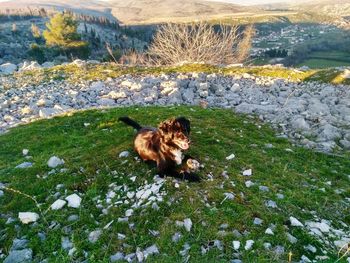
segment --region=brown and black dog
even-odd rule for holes
[[[189,150],[190,142],[189,136],[190,132],[190,121],[184,117],[174,118],[161,122],[158,128],[148,127],[143,127],[135,121],[127,117],[120,117],[119,120],[131,126],[138,131],[134,140],[134,146],[135,150],[144,161],[152,161],[156,162],[160,177],[166,175],[189,180],[190,181],[198,181],[201,179],[194,172],[198,170],[200,165],[198,161],[187,155],[184,155],[184,151]]]

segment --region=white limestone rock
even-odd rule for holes
[[[33,212],[19,212],[18,217],[23,224],[28,224],[34,222],[35,222],[39,219],[39,215],[37,213]]]
[[[81,200],[83,200],[78,195],[74,193],[75,194],[71,194],[64,199],[68,201],[68,207],[77,208],[79,208],[81,204]]]

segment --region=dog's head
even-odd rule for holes
[[[161,135],[166,143],[170,145],[174,145],[183,150],[187,150],[189,147],[190,142],[189,138],[190,128],[190,124],[189,120],[184,117],[178,117],[180,118],[166,120],[160,124],[158,128],[160,132]]]

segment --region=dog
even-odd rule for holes
[[[134,148],[143,161],[152,161],[156,163],[159,175],[163,177],[166,175],[184,179],[191,181],[200,181],[200,177],[194,173],[199,169],[200,165],[198,161],[189,156],[184,154],[184,151],[188,150],[191,142],[189,138],[190,132],[190,121],[184,117],[173,118],[165,121],[159,124],[158,128],[148,127],[143,127],[135,121],[127,117],[120,117],[119,120],[132,127],[137,130],[137,133],[134,140]]]

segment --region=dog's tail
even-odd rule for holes
[[[118,120],[123,122],[128,125],[131,126],[138,131],[143,127],[137,123],[137,122],[133,120],[128,117],[120,117]]]

